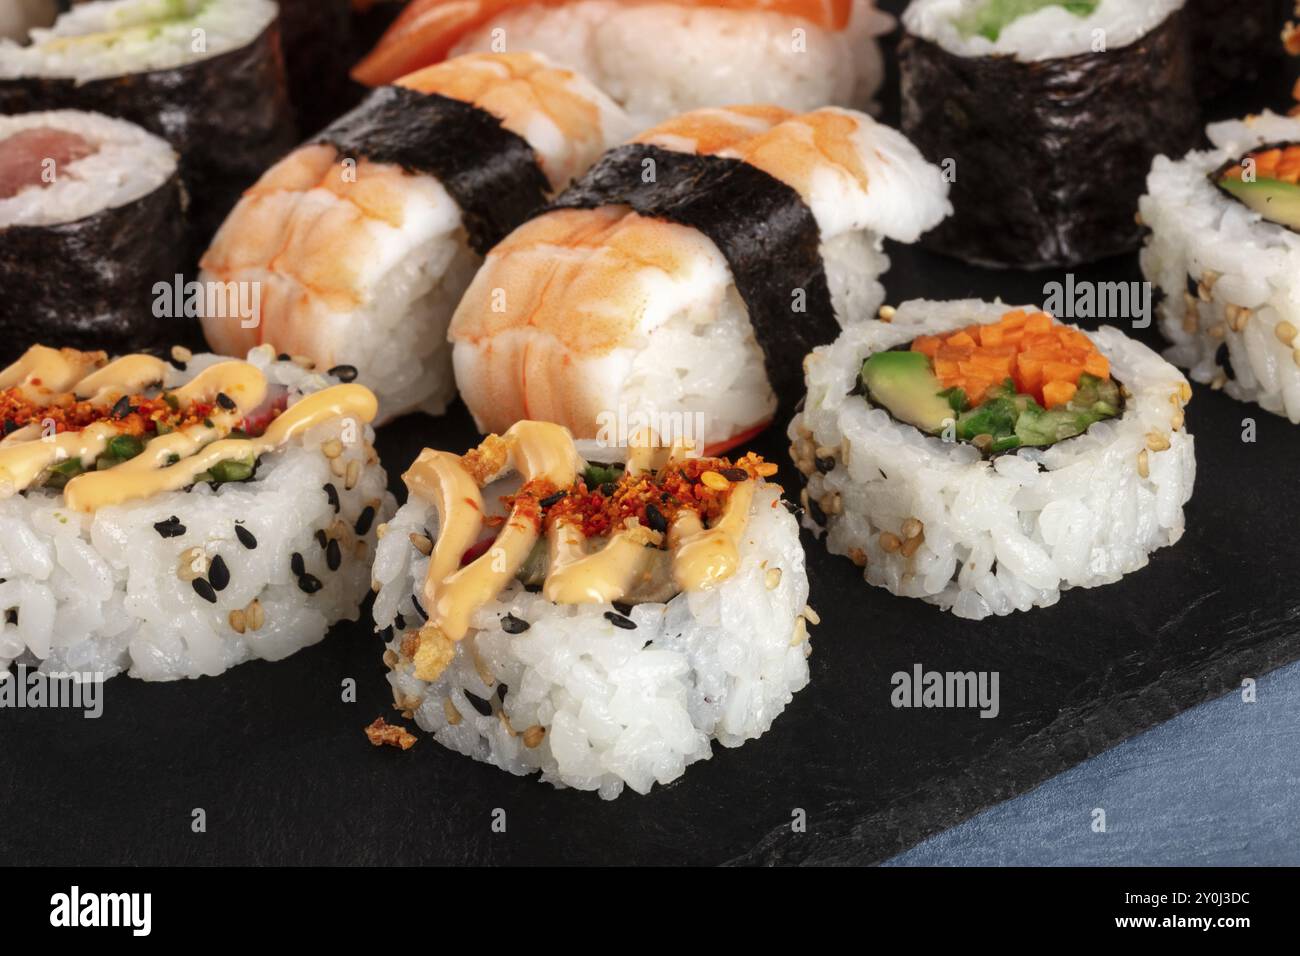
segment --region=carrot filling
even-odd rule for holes
[[[1211,180],[1220,190],[1259,214],[1265,219],[1300,233],[1300,144],[1283,143],[1261,147],[1223,165],[1210,176]]]
[[[1118,385],[1111,379],[1109,361],[1084,333],[1055,322],[1049,314],[1016,309],[991,324],[975,324],[941,336],[919,335],[907,350],[873,354],[863,363],[862,385],[870,400],[891,412],[894,417],[930,433],[972,443],[989,455],[1022,446],[1045,446],[1081,433],[1096,422],[1120,414],[1121,400]]]

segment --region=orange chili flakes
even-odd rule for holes
[[[748,454],[734,462],[724,458],[700,458],[674,462],[658,472],[631,476],[624,471],[615,482],[591,489],[580,476],[569,488],[561,490],[544,482],[529,482],[516,494],[502,499],[507,508],[517,508],[540,521],[549,529],[557,523],[578,523],[585,537],[604,537],[623,527],[627,518],[634,517],[651,530],[665,533],[681,510],[693,510],[707,524],[721,515],[736,482],[759,478],[772,470],[759,456]],[[700,477],[706,472],[712,472],[728,480],[726,489],[709,487]]]
[[[206,419],[214,410],[213,404],[197,402],[183,409],[174,409],[161,397],[127,396],[125,404],[104,405],[76,399],[70,394],[48,396],[48,404],[39,404],[24,396],[20,389],[13,388],[0,391],[0,421],[5,435],[29,424],[53,423],[55,433],[80,431],[91,425],[106,421],[114,423],[122,433],[139,437],[155,433],[161,423],[173,429]]]
[[[1048,313],[1016,310],[1007,313],[997,322],[986,325],[972,325],[945,336],[918,336],[910,348],[928,356],[944,388],[962,388],[972,406],[979,404],[989,390],[1011,377],[1019,393],[1030,395],[1046,407],[1067,403],[1074,393],[1083,372],[1104,380],[1110,378],[1109,362],[1085,334],[1055,322]]]

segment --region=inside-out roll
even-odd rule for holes
[[[1180,159],[1158,157],[1153,164],[1141,202],[1141,216],[1150,233],[1141,255],[1142,271],[1163,293],[1158,309],[1160,329],[1172,344],[1165,357],[1188,370],[1192,378],[1300,424],[1300,119],[1268,113],[1210,125],[1208,135],[1215,149],[1191,152]]]
[[[1066,588],[1102,586],[1146,565],[1152,551],[1179,541],[1195,475],[1194,444],[1183,415],[1192,390],[1177,369],[1111,325],[1086,333],[1037,310],[976,301],[932,302],[907,301],[883,321],[850,326],[834,344],[813,351],[806,363],[808,389],[804,408],[790,425],[791,455],[805,479],[806,526],[825,537],[827,548],[861,565],[866,582],[901,596],[920,598],[964,618],[979,619],[1054,604]]]
[[[533,54],[472,54],[426,69],[374,91],[364,103],[270,169],[239,203],[202,259],[204,281],[256,283],[261,290],[259,321],[249,324],[238,317],[204,316],[207,341],[219,352],[236,355],[263,341],[291,354],[308,356],[324,367],[350,363],[381,399],[381,421],[415,408],[439,414],[456,394],[446,333],[450,315],[486,251],[629,131],[626,114],[584,78]]]
[[[687,446],[662,447],[640,432],[630,449],[577,445],[560,425],[525,420],[462,455],[425,449],[404,476],[410,498],[385,527],[373,571],[377,589],[373,615],[388,644],[384,657],[396,707],[450,749],[519,775],[540,772],[543,781],[617,797],[627,786],[640,793],[678,778],[689,764],[710,757],[713,740],[732,748],[764,734],[808,678],[808,626],[819,619],[807,605],[808,585],[797,523],[769,478],[777,467],[749,453],[734,460],[689,456]]]
[[[940,170],[924,161],[904,137],[861,113],[829,107],[798,116],[774,106],[697,110],[654,127],[611,152],[546,211],[514,231],[489,254],[454,314],[450,330],[458,388],[481,431],[502,431],[526,417],[559,422],[580,438],[599,438],[613,421],[676,422],[713,449],[730,447],[767,425],[782,400],[791,409],[800,389],[798,360],[810,347],[831,340],[842,326],[870,316],[884,299],[878,276],[889,267],[882,240],[912,241],[949,211]]]
[[[182,266],[185,231],[184,202],[176,153],[165,141],[126,121],[92,113],[66,110],[0,117],[0,324],[10,345],[0,351],[15,358],[23,344],[39,338],[58,346],[101,347],[117,351],[154,345],[174,337],[177,327],[166,319],[157,319],[151,306],[155,282],[172,277]]]

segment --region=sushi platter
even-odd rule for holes
[[[21,0],[0,21],[0,666],[0,801],[22,825],[0,833],[0,860],[63,865],[876,864],[1153,726],[1300,657],[1299,536],[1287,482],[1300,460],[1300,113],[1291,1],[1147,0],[567,0],[330,0]]]

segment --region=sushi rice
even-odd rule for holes
[[[363,440],[333,442],[345,436],[342,418],[314,426],[277,450],[262,455],[253,478],[211,486],[206,483],[81,513],[68,508],[61,492],[36,487],[0,500],[0,606],[9,612],[0,627],[0,671],[15,663],[54,673],[114,675],[124,673],[149,681],[213,676],[251,659],[279,660],[322,639],[330,625],[342,619],[356,620],[369,586],[376,526],[395,509],[384,470],[373,453],[373,432],[367,425],[357,433]],[[247,360],[263,372],[270,386],[288,388],[290,404],[335,382],[277,357],[268,347],[251,351]],[[225,358],[195,354],[184,369],[170,372],[165,386],[174,389]],[[215,601],[204,600],[193,582],[196,576],[210,576],[219,556],[230,582],[214,592]],[[312,594],[303,586],[293,555],[302,555],[303,571],[322,585]],[[338,540],[338,568],[329,552],[321,540]]]
[[[1085,433],[1044,448],[1026,447],[985,461],[973,445],[924,434],[857,394],[858,375],[867,356],[908,344],[915,338],[998,321],[1011,307],[972,300],[945,302],[914,300],[900,305],[889,321],[851,325],[834,344],[816,349],[806,360],[806,405],[788,428],[795,460],[817,460],[807,475],[808,529],[825,534],[828,550],[861,564],[866,582],[901,596],[920,598],[964,618],[976,620],[1054,604],[1066,588],[1100,586],[1147,565],[1151,551],[1177,542],[1184,531],[1183,506],[1191,495],[1195,474],[1194,441],[1183,427],[1183,406],[1192,394],[1185,378],[1154,352],[1110,326],[1088,334],[1128,393],[1122,416],[1093,424]]]
[[[1224,164],[1264,144],[1300,141],[1300,120],[1269,113],[1210,125],[1207,132],[1215,149],[1192,152],[1179,160],[1161,156],[1154,161],[1139,211],[1150,233],[1140,257],[1143,273],[1164,293],[1158,311],[1160,329],[1172,344],[1165,357],[1187,370],[1192,378],[1300,424],[1300,299],[1300,234],[1265,218],[1215,187],[1209,176]]]
[[[470,633],[458,643],[451,663],[434,682],[418,680],[408,660],[399,661],[404,630],[425,620],[411,598],[423,583],[430,561],[411,541],[439,535],[437,510],[415,494],[401,507],[381,538],[373,571],[378,590],[372,616],[389,640],[385,659],[396,706],[445,747],[517,775],[536,773],[553,785],[597,792],[603,799],[614,799],[627,787],[643,794],[680,776],[689,764],[711,757],[713,740],[732,748],[763,735],[809,678],[807,626],[817,617],[807,609],[808,583],[797,521],[781,503],[779,486],[761,483],[752,502],[735,573],[713,589],[679,593],[666,602],[614,607],[609,604],[555,604],[515,580],[472,615]],[[580,451],[604,461],[615,460],[617,451],[579,442]],[[507,614],[531,626],[519,633],[507,633],[502,623]],[[614,609],[625,613],[635,628],[614,624]],[[483,500],[496,500],[491,485]]]

